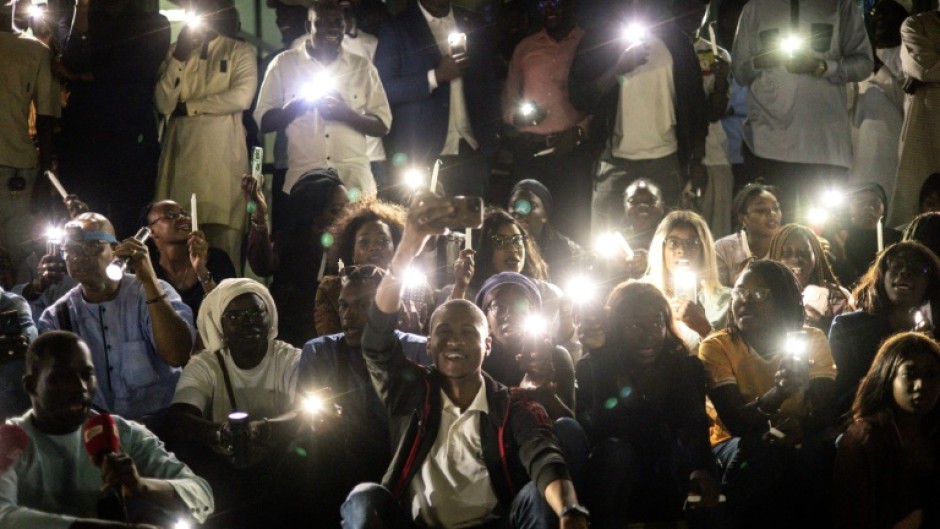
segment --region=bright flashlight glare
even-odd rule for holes
[[[816,226],[820,226],[826,223],[829,217],[829,214],[827,210],[821,207],[811,207],[807,212],[807,220],[810,225]]]
[[[62,229],[55,226],[49,226],[45,232],[45,237],[47,240],[47,242],[56,243],[60,243],[64,236],[64,232]]]
[[[415,190],[422,187],[426,185],[425,180],[425,175],[421,170],[413,168],[407,171],[404,176],[406,184],[412,189]]]
[[[803,46],[803,42],[801,38],[795,35],[791,35],[782,39],[781,44],[781,49],[790,55],[799,50]]]
[[[45,10],[45,4],[32,4],[28,9],[28,13],[29,17],[37,19],[43,17]]]
[[[191,523],[187,520],[181,519],[174,524],[173,529],[191,529],[192,527]]]
[[[415,268],[410,267],[405,270],[403,281],[404,289],[416,289],[425,287],[427,284],[427,276],[419,270]]]
[[[548,328],[548,322],[541,315],[530,315],[525,319],[524,328],[526,333],[532,336],[545,335]]]
[[[647,29],[641,24],[635,22],[629,24],[622,29],[622,38],[631,44],[636,44],[641,42],[647,37]]]
[[[674,294],[676,298],[683,299],[695,302],[697,285],[698,280],[697,275],[691,268],[687,260],[677,265],[672,275]]]
[[[590,301],[595,297],[597,290],[597,284],[586,276],[574,276],[568,283],[564,293],[575,303],[582,304]]]
[[[324,409],[324,404],[323,400],[320,396],[313,394],[308,394],[303,400],[303,408],[307,413],[314,414],[319,412]]]
[[[531,102],[526,101],[520,104],[519,108],[519,112],[524,116],[529,116],[533,114],[536,110],[535,105]]]
[[[845,194],[839,190],[831,189],[823,192],[823,200],[827,207],[837,207],[842,206],[845,202]]]
[[[310,101],[315,101],[323,97],[334,90],[335,86],[335,81],[330,75],[325,72],[321,72],[315,76],[313,81],[306,84],[301,88],[301,96]]]
[[[633,259],[634,253],[632,249],[621,233],[617,232],[609,232],[600,235],[595,242],[595,251],[604,258],[612,258],[621,253],[625,255],[627,259]]]
[[[913,317],[915,325],[915,328],[919,328],[923,323],[924,319],[922,312],[920,310],[916,310],[914,313]]]
[[[192,29],[198,29],[202,26],[203,22],[202,17],[196,14],[191,12],[187,12],[184,17],[184,21],[185,25]]]
[[[809,344],[807,332],[803,331],[796,331],[792,332],[788,332],[786,340],[786,351],[795,359],[803,359],[807,357]]]
[[[124,272],[124,266],[122,266],[123,263],[119,264],[113,262],[107,266],[106,270],[106,274],[109,279],[117,281],[123,278]]]
[[[464,37],[464,34],[455,32],[448,35],[448,44],[451,46],[456,46],[460,44]]]

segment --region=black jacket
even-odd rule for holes
[[[593,114],[591,137],[594,141],[609,143],[615,124],[620,93],[618,83],[603,91],[594,81],[605,71],[617,62],[623,50],[623,42],[619,35],[622,29],[620,17],[608,17],[604,23],[588,30],[578,49],[569,75],[570,97],[572,104],[580,110]],[[673,60],[673,76],[675,88],[675,113],[679,163],[684,166],[689,162],[696,141],[703,145],[708,131],[708,121],[706,115],[706,101],[701,70],[697,55],[689,37],[671,21],[654,26],[651,31],[668,48]],[[635,104],[645,104],[640,100]]]
[[[441,417],[442,404],[441,400],[443,376],[433,367],[421,367],[406,359],[394,330],[398,314],[385,314],[372,305],[362,342],[363,351],[373,384],[389,414],[392,441],[397,447],[391,464],[383,479],[383,484],[400,501],[430,451],[438,433]],[[484,374],[484,385],[490,413],[481,415],[480,428],[483,457],[495,493],[505,511],[509,512],[513,498],[531,478],[543,493],[548,484],[558,479],[570,479],[562,452],[554,436],[549,418],[541,406],[526,399],[523,392],[503,386]]]

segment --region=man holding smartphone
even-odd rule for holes
[[[419,0],[381,27],[375,62],[392,106],[393,124],[386,146],[393,162],[404,161],[406,167],[429,168],[439,157],[443,163],[439,177],[449,195],[485,196],[490,173],[490,156],[495,150],[500,118],[499,91],[495,78],[490,38],[483,22],[475,19],[473,14],[458,7],[452,7],[450,0]]]

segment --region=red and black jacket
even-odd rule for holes
[[[414,476],[421,467],[437,436],[441,418],[441,384],[443,376],[432,367],[419,366],[406,358],[394,333],[397,314],[384,314],[372,305],[363,337],[362,348],[373,384],[389,414],[392,443],[397,446],[393,459],[382,481],[397,499],[402,500]],[[524,391],[504,386],[483,373],[489,412],[480,416],[480,431],[483,456],[493,487],[502,507],[508,512],[515,494],[532,478],[543,493],[548,484],[557,479],[570,479],[562,452],[553,433],[550,419],[542,406],[525,398]]]

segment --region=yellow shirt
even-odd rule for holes
[[[778,353],[766,359],[759,355],[745,343],[743,339],[733,340],[728,330],[723,330],[713,334],[701,343],[699,350],[699,356],[709,374],[713,388],[735,383],[746,402],[750,402],[774,387],[774,377],[785,354]],[[835,379],[836,369],[826,337],[820,330],[809,327],[802,328],[810,335],[809,357],[812,362],[809,375],[810,379],[821,378]],[[785,401],[773,419],[777,421],[802,416],[804,409],[804,390]],[[707,410],[713,422],[710,433],[710,439],[713,446],[733,437],[720,420],[710,401]]]

